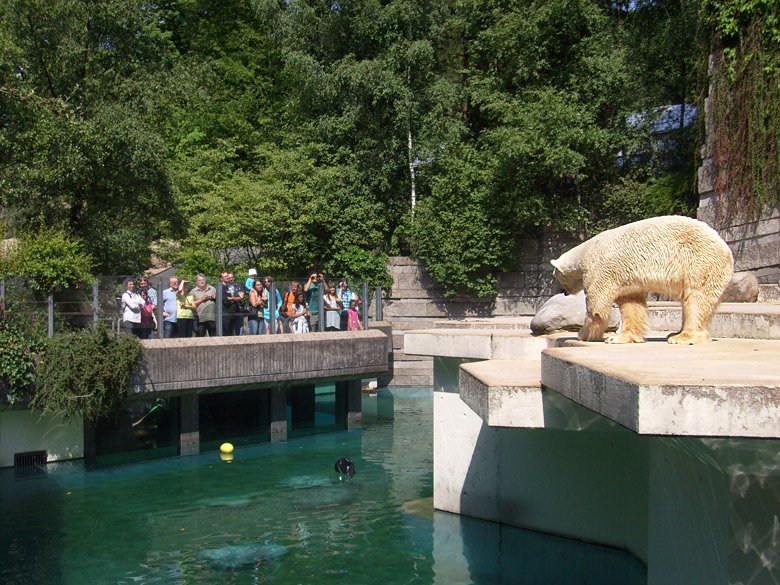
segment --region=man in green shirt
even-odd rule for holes
[[[194,306],[196,307],[198,322],[197,337],[205,337],[207,332],[210,337],[216,336],[216,289],[212,286],[207,284],[206,277],[202,274],[198,274],[196,278],[196,286],[191,293],[194,299]]]

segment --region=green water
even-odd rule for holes
[[[644,568],[626,553],[434,511],[432,507],[432,393],[428,390],[365,397],[363,431],[337,433],[237,449],[231,462],[222,461],[218,453],[87,471],[79,464],[49,465],[42,474],[21,477],[12,470],[0,471],[0,581],[3,585],[196,584],[402,584],[515,583],[554,584],[637,584],[645,582]],[[357,473],[351,481],[340,479],[333,466],[341,456],[353,459]]]

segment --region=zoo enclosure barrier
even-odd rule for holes
[[[126,276],[99,276],[94,281],[74,288],[57,288],[48,294],[28,287],[25,277],[16,277],[0,281],[0,309],[11,305],[31,321],[33,326],[45,329],[50,338],[56,333],[85,328],[101,321],[119,333],[122,327],[121,296],[125,290],[123,284]],[[369,287],[368,283],[363,282],[349,288],[361,297],[358,309],[363,327],[368,330],[372,321],[382,321],[384,296],[382,287]],[[164,338],[162,292],[169,286],[167,277],[149,277],[150,286],[157,292],[158,302],[156,312],[158,327],[154,334],[154,338]],[[292,282],[304,283],[306,278],[281,278],[272,283],[269,298],[275,297],[277,289],[282,295],[290,290]],[[221,324],[223,315],[222,290],[218,276],[207,276],[207,282],[216,289],[217,324]],[[324,330],[324,304],[319,302],[320,330]],[[272,333],[277,333],[277,321],[272,318],[269,323]],[[319,283],[320,299],[325,295],[324,283]],[[221,325],[216,328],[218,337],[223,334]]]

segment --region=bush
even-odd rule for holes
[[[57,335],[47,342],[38,367],[36,394],[32,402],[33,407],[49,414],[62,414],[67,418],[81,414],[87,420],[94,420],[106,415],[124,400],[131,378],[142,359],[143,351],[138,339],[132,336],[122,334],[116,335],[101,324],[95,330],[85,330]]]

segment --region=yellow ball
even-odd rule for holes
[[[220,447],[220,451],[227,454],[232,453],[234,449],[233,445],[230,443],[223,443]]]

